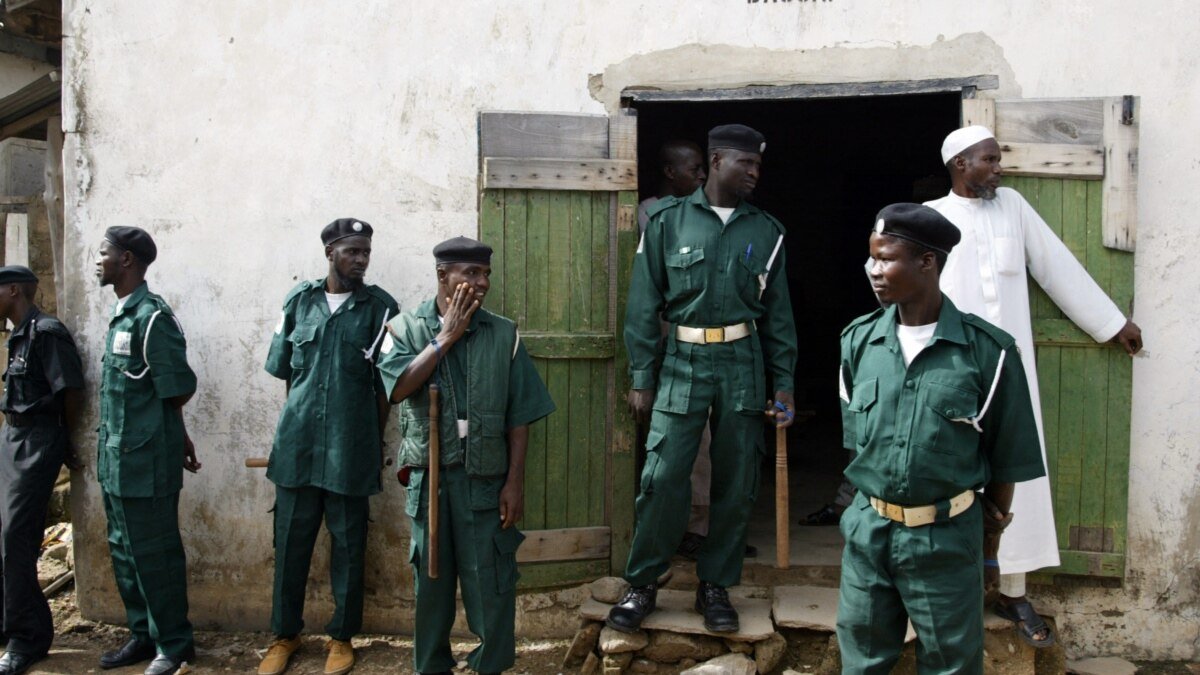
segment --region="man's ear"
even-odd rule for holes
[[[921,256],[921,270],[927,270],[936,272],[937,268],[937,263],[936,254],[931,251],[925,251]]]
[[[131,251],[123,250],[120,255],[120,267],[133,267],[135,263],[135,256]]]
[[[334,249],[333,245],[325,245],[325,255],[326,259],[332,261],[332,254]]]

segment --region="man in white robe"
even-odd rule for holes
[[[1116,341],[1132,356],[1142,348],[1141,330],[1123,314],[1020,193],[999,186],[1001,150],[990,131],[979,125],[951,132],[942,147],[942,157],[952,178],[952,191],[943,198],[926,203],[959,227],[963,241],[952,251],[941,276],[941,290],[964,312],[974,313],[1001,328],[1015,337],[1027,376],[1045,462],[1045,446],[1033,341],[1026,270],[1071,320],[1098,342]],[[1025,573],[1060,564],[1048,477],[1017,484],[1011,510],[1015,516],[1002,539],[998,557],[1000,597],[995,611],[1014,621],[1025,641],[1036,647],[1053,645],[1053,635],[1025,598]],[[985,561],[985,565],[995,566],[997,561]]]

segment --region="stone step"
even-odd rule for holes
[[[704,629],[702,617],[694,610],[695,592],[681,590],[663,589],[658,592],[656,610],[647,616],[642,626],[643,630],[652,630],[704,635],[735,641],[754,642],[767,639],[775,631],[771,616],[771,601],[765,598],[747,597],[747,592],[734,588],[730,589],[730,601],[739,614],[740,630],[735,633],[713,633]],[[589,599],[581,606],[580,615],[585,619],[603,621],[613,605]]]

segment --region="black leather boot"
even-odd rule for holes
[[[155,644],[151,641],[141,641],[136,638],[131,638],[119,649],[107,652],[100,657],[100,668],[109,669],[131,665],[154,658],[156,654]]]
[[[737,612],[730,603],[726,589],[707,582],[701,582],[697,590],[695,608],[697,612],[703,615],[705,628],[712,632],[722,633],[737,632],[740,626]]]
[[[657,585],[652,583],[645,586],[631,587],[622,598],[610,611],[606,621],[607,626],[618,631],[630,633],[638,630],[646,616],[656,608]]]

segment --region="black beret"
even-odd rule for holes
[[[710,153],[717,148],[725,148],[738,150],[751,153],[762,154],[765,150],[765,137],[753,128],[739,124],[731,124],[714,127],[708,132],[708,148]]]
[[[927,206],[913,203],[896,203],[884,207],[877,215],[874,232],[878,234],[902,238],[943,253],[948,254],[953,247],[959,243],[961,236],[959,229],[937,211]]]
[[[473,239],[466,237],[460,236],[442,242],[434,247],[433,252],[437,264],[458,263],[475,263],[490,266],[493,249],[489,246]]]
[[[373,229],[369,224],[364,221],[351,218],[342,218],[334,221],[325,226],[321,232],[321,240],[325,246],[347,237],[358,236],[372,237]]]
[[[39,280],[34,273],[27,267],[19,265],[0,266],[0,284],[27,283],[31,282],[35,283]]]
[[[114,246],[130,252],[147,265],[153,262],[157,256],[157,248],[149,233],[139,227],[125,226],[108,227],[103,238]]]

